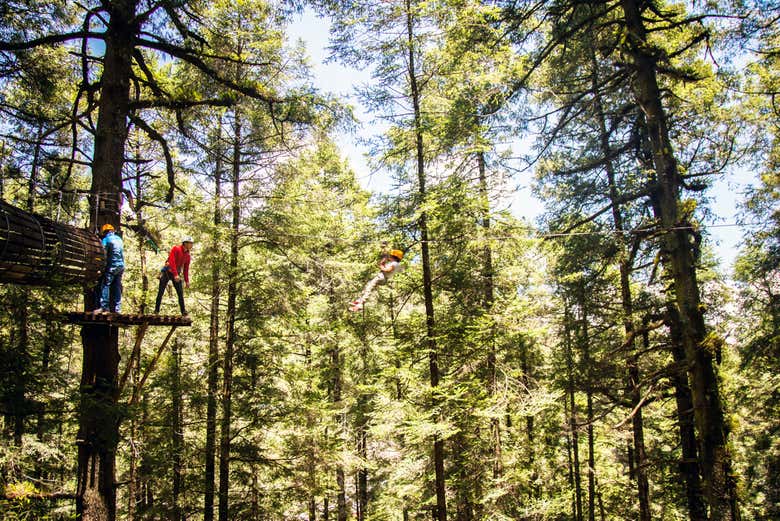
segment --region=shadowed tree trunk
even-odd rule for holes
[[[416,64],[416,50],[414,27],[414,19],[410,0],[405,0],[407,28],[408,63],[408,75],[410,83],[410,91],[413,108],[415,145],[419,203],[424,209],[427,199],[427,195],[421,107],[420,108],[421,95],[417,79]],[[420,232],[421,254],[426,321],[426,342],[429,361],[430,383],[433,389],[439,385],[440,376],[438,354],[435,335],[435,321],[432,286],[432,275],[430,261],[427,212],[423,209],[418,220],[418,227]],[[444,442],[438,434],[434,434],[433,458],[435,473],[435,489],[437,501],[436,516],[437,521],[446,521],[447,517],[445,476],[444,471]]]
[[[114,521],[116,513],[115,464],[120,415],[115,397],[118,375],[118,330],[114,326],[82,326],[83,359],[78,444],[77,514],[85,521]],[[120,229],[120,202],[129,106],[130,79],[132,72],[133,35],[137,34],[138,28],[134,19],[136,3],[129,0],[116,1],[110,4],[106,30],[98,121],[95,134],[90,205],[90,226],[98,230],[104,223],[112,224],[116,230]],[[94,309],[93,292],[86,291],[84,297],[86,311]]]
[[[698,457],[698,451],[694,423],[693,402],[685,368],[687,363],[681,341],[680,327],[675,306],[667,304],[667,313],[669,317],[670,347],[674,363],[670,378],[674,388],[679,435],[681,443],[681,460],[678,466],[681,478],[684,483],[690,521],[707,521],[707,510],[703,495]],[[649,340],[646,333],[643,337],[647,348]]]
[[[681,338],[689,368],[695,422],[699,437],[705,494],[709,505],[711,521],[734,521],[738,516],[736,509],[736,494],[729,475],[731,464],[717,374],[714,368],[714,352],[718,347],[707,333],[696,274],[696,259],[692,250],[693,230],[680,208],[681,177],[669,134],[666,115],[658,82],[656,57],[652,54],[641,12],[646,6],[636,0],[621,0],[627,30],[626,49],[632,58],[636,76],[634,84],[636,99],[643,112],[650,142],[655,173],[655,190],[652,196],[654,214],[661,232],[661,258],[672,284],[675,305],[679,311]]]
[[[490,240],[491,223],[490,214],[490,201],[487,177],[485,155],[481,150],[477,155],[479,181],[478,190],[479,190],[481,221],[485,243],[483,247],[482,274],[484,287],[483,292],[483,305],[485,313],[491,314],[494,302],[494,279],[493,256]],[[493,417],[490,422],[492,453],[492,473],[494,479],[498,479],[502,473],[502,451],[500,421],[499,417]],[[491,320],[490,334],[487,340],[489,345],[487,361],[488,377],[488,391],[491,398],[496,395],[498,388],[496,363],[497,359],[495,336],[495,328]]]
[[[175,337],[172,347],[172,369],[171,390],[172,404],[171,427],[171,440],[173,469],[172,490],[172,521],[182,521],[181,497],[184,478],[183,473],[183,449],[184,445],[183,426],[183,412],[181,394],[181,354],[179,340]]]
[[[336,344],[331,350],[331,366],[333,374],[332,384],[332,402],[337,409],[341,407],[342,394],[341,369],[341,356],[339,347]],[[336,484],[337,518],[338,521],[346,521],[348,516],[346,498],[346,491],[345,472],[341,463],[336,463]],[[341,424],[341,413],[337,413],[335,420],[337,426]],[[337,429],[338,436],[340,436],[339,429]]]
[[[581,485],[579,455],[579,443],[575,395],[574,364],[572,348],[571,329],[571,318],[568,303],[564,302],[564,347],[567,371],[566,380],[565,412],[568,429],[569,469],[569,480],[572,492],[572,516],[575,521],[582,521],[582,512]]]
[[[567,368],[567,395],[568,405],[567,418],[571,443],[570,472],[570,481],[573,486],[573,516],[575,521],[582,521],[582,493],[579,454],[579,441],[577,419],[577,410],[575,396],[574,363],[572,348],[571,329],[572,320],[568,303],[564,303],[564,344]]]
[[[362,461],[357,473],[356,485],[357,501],[357,521],[365,521],[367,517],[368,505],[368,469],[367,465],[368,457],[368,427],[370,398],[366,391],[361,391],[357,399],[356,422],[357,452]],[[361,366],[360,385],[364,387],[369,384],[369,348],[365,328],[361,332],[361,341],[360,354]]]
[[[607,125],[607,120],[599,86],[598,62],[595,52],[595,46],[591,46],[592,86],[594,97],[594,105],[599,131],[601,153],[605,160],[604,167],[607,177],[613,224],[621,247],[619,267],[621,299],[624,333],[630,344],[626,347],[628,352],[627,371],[628,383],[627,388],[631,410],[635,411],[632,418],[633,445],[629,447],[629,465],[632,470],[631,477],[636,479],[639,508],[639,521],[650,521],[649,485],[647,475],[647,461],[644,440],[644,431],[642,409],[640,405],[641,396],[639,366],[635,351],[633,306],[630,282],[632,255],[626,242],[615,171],[612,159],[613,155]]]
[[[135,521],[137,505],[141,503],[138,497],[140,487],[139,483],[137,450],[138,434],[138,421],[134,413],[130,417],[129,441],[129,473],[127,489],[128,521]],[[138,312],[144,315],[146,311],[149,286],[145,238],[139,234],[138,239],[138,253],[140,262],[141,280],[141,297]],[[137,203],[136,216],[139,223],[145,223],[142,202],[144,198],[142,163],[137,161],[135,171],[135,198]],[[131,366],[131,380],[134,388],[138,388],[139,381],[140,355],[140,345],[139,348],[132,351],[128,362]],[[136,160],[141,160],[141,152],[137,139],[134,154]],[[140,335],[140,330],[135,332]]]
[[[211,278],[210,321],[209,334],[207,401],[204,483],[204,521],[213,521],[214,514],[216,444],[217,406],[219,351],[219,320],[221,288],[219,245],[218,233],[214,236]],[[220,116],[216,141],[214,184],[215,183],[213,224],[217,230],[222,225],[221,208],[222,152],[221,142],[222,136],[222,119]]]
[[[223,363],[222,416],[220,439],[219,486],[219,494],[218,517],[219,521],[226,521],[230,520],[229,511],[229,478],[232,410],[233,358],[235,339],[236,306],[238,287],[238,268],[240,208],[241,136],[242,132],[239,112],[237,108],[235,114],[233,144],[232,171],[232,215],[227,296],[227,318],[225,348]]]
[[[588,521],[595,521],[596,490],[595,469],[595,454],[594,419],[594,413],[592,383],[593,383],[592,361],[590,356],[591,342],[588,324],[588,315],[583,311],[581,323],[581,345],[583,356],[583,363],[585,367],[587,433],[588,447]],[[582,302],[582,310],[586,309],[587,303]]]

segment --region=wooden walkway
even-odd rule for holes
[[[105,264],[105,251],[98,236],[92,232],[54,221],[45,217],[27,212],[0,200],[0,282],[4,283],[47,286],[74,285],[96,280]]]
[[[89,325],[97,325],[101,324],[113,326],[141,325],[156,326],[191,326],[192,320],[190,316],[168,315],[116,314],[118,313],[108,313],[94,314],[90,312],[69,312],[62,315],[63,320],[72,324]]]

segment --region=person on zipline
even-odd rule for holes
[[[163,294],[169,281],[171,281],[177,293],[179,306],[182,316],[188,316],[185,306],[182,283],[182,276],[187,289],[189,289],[189,276],[190,252],[193,246],[193,239],[190,237],[185,237],[180,245],[175,245],[171,249],[167,260],[159,275],[159,285],[154,314],[159,314]]]
[[[360,297],[350,303],[350,311],[356,312],[362,310],[364,304],[369,297],[374,288],[378,285],[384,285],[391,279],[393,275],[401,270],[400,263],[404,255],[402,250],[391,250],[388,254],[383,257],[379,264],[380,272],[366,284]]]
[[[103,235],[102,244],[105,250],[106,258],[106,264],[97,295],[99,306],[92,312],[96,314],[114,312],[121,313],[122,283],[122,276],[125,268],[123,252],[123,239],[115,234],[115,228],[110,224],[104,224],[100,230]]]

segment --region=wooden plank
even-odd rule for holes
[[[165,326],[189,326],[193,323],[190,316],[168,315],[154,315],[126,314],[106,313],[94,314],[90,312],[69,312],[60,316],[63,320],[74,324],[89,325],[98,325],[102,324],[111,326],[132,325]]]

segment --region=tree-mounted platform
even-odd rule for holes
[[[24,211],[0,200],[0,282],[16,284],[49,286],[83,284],[96,280],[105,263],[105,252],[97,235],[87,230],[56,222],[50,219]]]
[[[118,381],[115,393],[116,400],[120,396],[127,382],[134,365],[140,363],[141,345],[149,326],[170,326],[170,330],[149,363],[139,382],[134,388],[129,403],[134,405],[140,396],[140,392],[176,329],[181,326],[191,326],[192,320],[189,316],[155,315],[108,313],[76,312],[68,312],[58,316],[63,320],[76,325],[111,326],[115,327],[137,325],[136,337],[132,353],[125,369]]]
[[[122,326],[137,325],[160,326],[191,326],[192,320],[190,316],[160,315],[128,314],[106,313],[94,314],[91,312],[69,312],[62,315],[63,320],[72,324],[87,325],[99,325]]]

